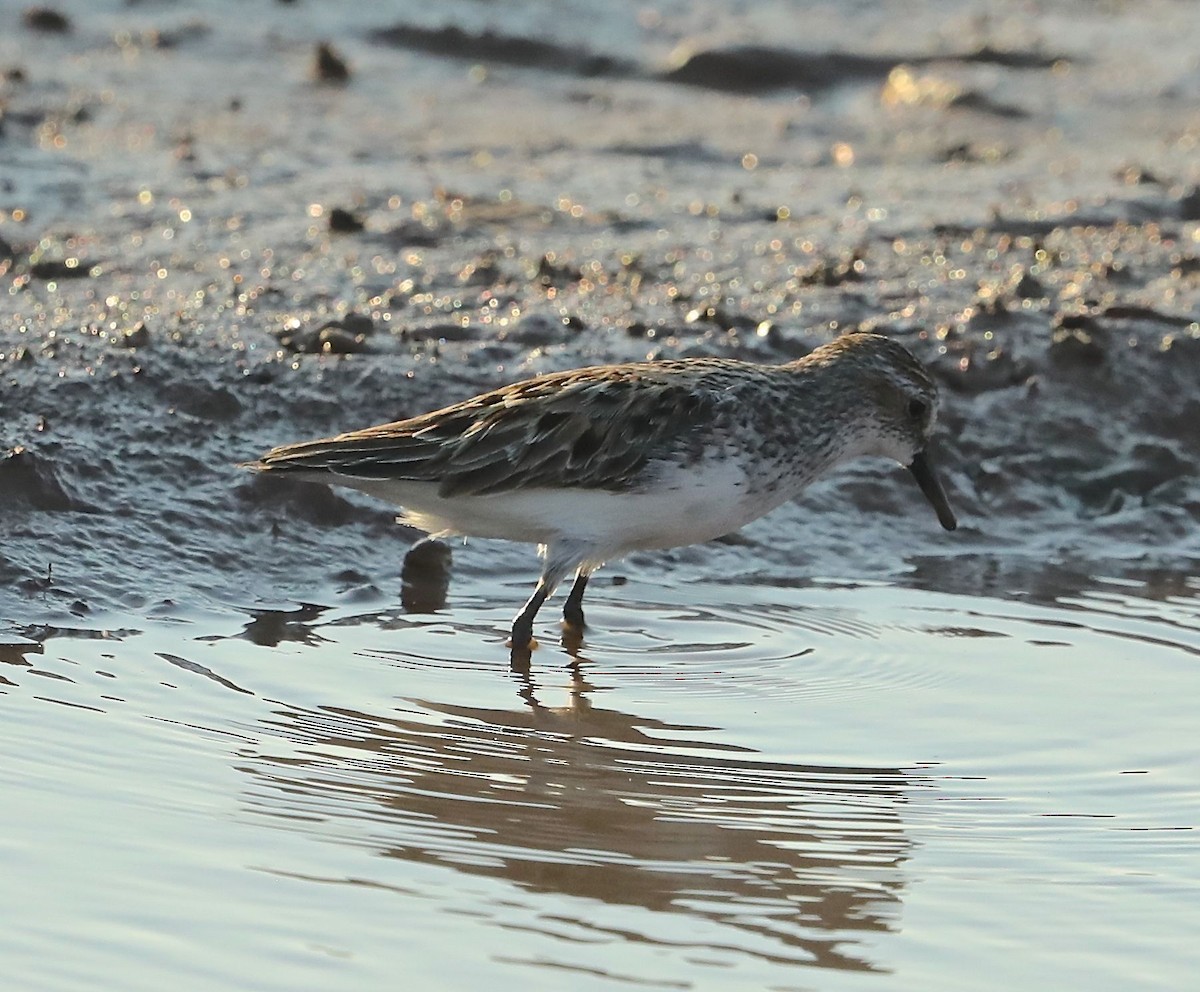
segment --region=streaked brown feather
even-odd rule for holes
[[[645,363],[553,373],[487,393],[432,413],[331,438],[281,447],[265,454],[257,467],[278,471],[331,472],[355,478],[438,482],[440,496],[484,495],[545,486],[585,488],[619,491],[630,488],[649,462],[690,449],[688,433],[711,420],[711,410],[735,384],[742,363],[715,359],[686,362]],[[687,384],[678,381],[681,371],[687,375]]]

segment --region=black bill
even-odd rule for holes
[[[957,524],[955,515],[949,504],[946,494],[926,452],[922,451],[917,453],[908,467],[923,493],[935,509],[940,523],[947,531],[956,530]]]

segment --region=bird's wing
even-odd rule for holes
[[[259,469],[333,473],[363,479],[390,479],[437,482],[441,496],[482,495],[548,486],[619,490],[631,488],[650,461],[664,457],[699,457],[697,430],[723,398],[721,385],[700,375],[683,382],[654,366],[630,366],[549,374],[482,395],[429,414],[333,437],[274,449],[252,466]]]

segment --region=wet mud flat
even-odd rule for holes
[[[65,32],[14,24],[5,46],[2,334],[5,374],[1,486],[8,505],[3,565],[12,623],[43,622],[51,612],[210,594],[294,597],[349,569],[394,585],[403,539],[385,538],[386,509],[254,482],[232,466],[276,443],[405,416],[538,371],[604,361],[703,354],[785,361],[849,328],[895,333],[933,367],[946,390],[941,458],[967,526],[953,543],[919,526],[904,488],[865,466],[813,492],[796,521],[775,523],[745,565],[829,574],[897,573],[908,556],[947,556],[955,589],[1029,567],[1079,560],[1081,573],[1184,568],[1197,556],[1198,301],[1195,70],[1168,49],[1115,73],[1125,20],[1113,13],[1072,34],[1043,26],[930,19],[923,44],[897,48],[885,24],[868,19],[862,37],[830,38],[828,51],[717,40],[678,50],[702,26],[649,15],[578,41],[569,18],[533,41],[502,21],[426,26],[402,18],[367,25],[319,6],[279,5],[236,27],[221,4],[190,17],[119,5],[71,12]],[[321,41],[341,58],[347,77],[328,81],[315,50]],[[631,29],[642,44],[611,57]],[[907,547],[890,538],[902,513]],[[755,24],[722,25],[737,40]],[[1144,40],[1163,43],[1161,23]]]
[[[939,752],[934,736],[890,754],[897,737],[821,752],[821,734],[798,734],[772,679],[825,678],[833,728],[874,690],[920,694],[890,681],[929,652],[946,666],[923,674],[951,709],[1003,689],[955,658],[966,643],[983,663],[995,637],[1068,658],[1047,694],[1087,680],[1083,656],[1097,650],[1115,687],[1142,663],[1178,690],[1161,723],[1172,728],[1194,690],[1177,663],[1194,652],[1200,524],[1200,79],[1191,46],[1200,18],[1189,3],[1156,3],[1153,18],[1130,8],[927,5],[746,5],[735,14],[680,5],[464,4],[440,12],[397,2],[360,8],[318,3],[159,5],[115,2],[4,10],[0,45],[0,657],[8,700],[38,671],[65,685],[56,701],[107,712],[106,677],[164,727],[204,726],[214,741],[241,733],[243,766],[280,769],[308,747],[366,749],[382,738],[390,761],[431,745],[447,764],[492,748],[482,781],[517,774],[507,759],[546,732],[641,749],[643,801],[667,817],[683,800],[651,792],[656,768],[716,790],[754,773],[763,814],[796,783],[837,781],[892,823],[928,782],[907,765]],[[507,681],[502,636],[537,569],[531,549],[484,542],[453,546],[447,608],[405,598],[422,576],[390,507],[323,488],[254,478],[236,466],[275,445],[423,412],[531,374],[600,362],[705,355],[785,362],[852,328],[894,334],[931,367],[944,392],[936,451],[961,528],[945,536],[907,478],[880,465],[853,466],[743,533],[707,546],[637,556],[598,573],[598,631],[574,680],[553,644],[530,685]],[[379,768],[351,760],[295,775],[300,819],[351,791],[377,789]],[[885,931],[904,885],[856,880],[859,909]],[[740,669],[752,683],[732,690],[777,738],[706,708]],[[672,739],[686,752],[746,748],[765,766],[676,767]],[[650,816],[610,847],[648,866],[663,857]],[[871,643],[926,630],[908,655],[860,657],[853,641],[872,623]],[[1147,823],[1173,829],[1195,825],[1182,791],[1165,790]],[[92,731],[55,717],[64,752],[53,757],[87,795],[87,778],[67,753]],[[844,954],[804,938],[795,944],[829,968],[876,962],[869,945]],[[188,741],[140,731],[110,749],[114,769],[150,740],[172,755]],[[656,897],[645,869],[638,911],[704,899],[683,882]],[[607,752],[581,791],[609,797],[624,766]],[[511,868],[482,876],[588,899],[593,889],[538,882]],[[915,847],[899,837],[862,841],[898,871]],[[400,716],[337,682],[339,664],[404,711]],[[443,840],[485,826],[433,808]],[[586,811],[563,807],[562,836],[581,849]],[[386,822],[383,812],[354,800],[333,821]],[[1187,750],[1146,747],[1161,767],[1189,769]],[[440,859],[503,859],[502,847],[443,850]],[[226,762],[214,757],[199,791],[220,797]],[[722,850],[726,836],[692,824],[694,849]],[[997,754],[1024,754],[1017,729],[988,739]],[[32,741],[44,730],[38,703],[12,733]],[[753,902],[753,885],[741,877],[713,898]],[[803,653],[817,632],[831,643],[838,664]],[[596,754],[568,741],[550,758],[565,765]],[[1086,769],[1047,760],[1070,793]],[[250,776],[287,794],[287,771]],[[620,823],[625,804],[596,799],[600,814]],[[1046,786],[1022,766],[1012,788]],[[1096,806],[1081,797],[1037,815]],[[1088,640],[1094,622],[1120,640]],[[472,910],[466,882],[452,911]],[[890,619],[888,595],[911,595]],[[835,911],[836,884],[816,900]],[[1102,754],[1105,775],[1127,758]]]

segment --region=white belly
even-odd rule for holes
[[[653,490],[630,493],[577,489],[532,489],[494,495],[441,498],[436,483],[386,482],[344,479],[337,480],[404,507],[403,521],[435,535],[452,534],[551,545],[563,539],[605,549],[611,557],[638,549],[668,548],[706,541],[736,530],[789,499],[794,492],[752,493],[744,471],[735,460],[722,460],[681,470],[669,470]]]

